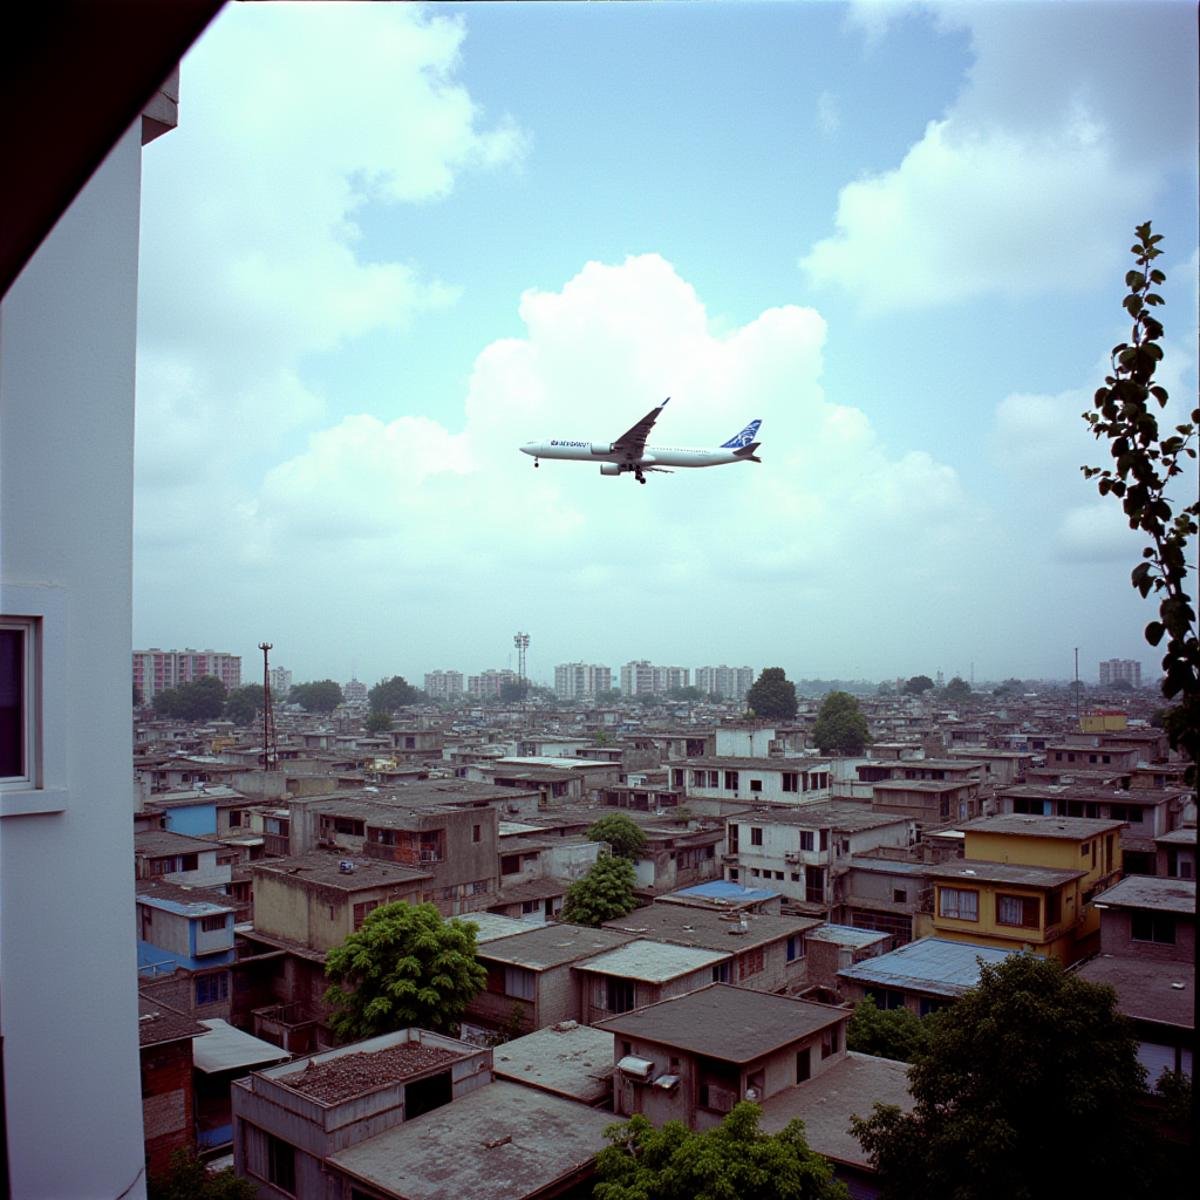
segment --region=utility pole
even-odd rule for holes
[[[530,643],[530,635],[519,631],[514,637],[513,642],[518,654],[518,679],[524,693],[526,681],[526,656],[528,647]]]
[[[273,647],[273,643],[259,643],[259,648],[263,653],[263,689],[264,693],[263,704],[263,725],[262,729],[263,745],[263,769],[265,773],[274,770],[278,764],[278,756],[271,690],[269,662],[269,652]]]
[[[1075,703],[1077,723],[1077,727],[1081,730],[1081,704],[1079,674],[1079,647],[1074,647],[1074,679]]]

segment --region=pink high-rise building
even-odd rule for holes
[[[152,648],[148,650],[134,650],[132,657],[133,683],[139,690],[143,703],[150,704],[158,692],[195,681],[205,676],[216,676],[229,690],[241,686],[241,656],[210,650],[164,650]]]

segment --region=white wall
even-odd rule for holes
[[[4,585],[51,585],[65,600],[67,628],[58,636],[67,685],[45,718],[64,746],[55,763],[66,779],[62,811],[0,817],[0,1008],[11,1186],[15,1198],[141,1197],[143,1155],[137,1031],[131,802],[131,562],[134,378],[140,177],[140,121],[115,148],[13,286],[0,311],[0,577]]]

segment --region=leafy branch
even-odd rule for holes
[[[1111,353],[1111,372],[1094,395],[1094,408],[1081,414],[1097,439],[1108,439],[1113,466],[1081,468],[1086,479],[1097,478],[1099,494],[1119,497],[1131,528],[1146,535],[1149,541],[1131,575],[1131,584],[1145,599],[1152,591],[1159,594],[1159,619],[1146,625],[1145,638],[1152,647],[1167,639],[1162,661],[1164,697],[1180,700],[1166,726],[1173,746],[1183,749],[1191,760],[1190,777],[1194,783],[1196,764],[1200,757],[1200,642],[1196,634],[1196,613],[1188,590],[1187,550],[1197,531],[1200,500],[1175,511],[1166,489],[1185,472],[1187,460],[1197,458],[1192,442],[1200,421],[1200,409],[1192,410],[1190,423],[1177,425],[1168,436],[1162,436],[1156,411],[1166,407],[1169,393],[1154,380],[1162,355],[1163,326],[1153,312],[1164,303],[1156,288],[1165,283],[1165,274],[1152,263],[1163,253],[1157,246],[1163,237],[1152,233],[1149,221],[1135,228],[1136,242],[1131,248],[1137,266],[1124,277],[1128,292],[1121,303],[1133,322],[1129,341],[1115,346]]]

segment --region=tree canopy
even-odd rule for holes
[[[639,852],[645,845],[646,837],[640,826],[624,813],[614,812],[598,819],[587,830],[588,839],[607,843],[615,856],[635,860]]]
[[[368,691],[369,708],[374,712],[396,713],[399,709],[420,703],[423,697],[421,692],[412,686],[401,676],[394,676],[380,681]]]
[[[856,1005],[847,1028],[847,1050],[902,1061],[910,1061],[928,1048],[930,1037],[930,1023],[906,1007],[880,1010],[870,994]]]
[[[514,703],[519,702],[527,698],[530,690],[530,686],[527,680],[523,681],[505,681],[500,684],[499,693],[499,699],[505,703]]]
[[[342,703],[343,697],[341,686],[333,680],[327,679],[293,685],[289,694],[289,700],[299,704],[308,712],[330,713]]]
[[[595,1200],[848,1200],[845,1186],[834,1178],[832,1165],[807,1145],[801,1120],[793,1120],[776,1134],[764,1134],[758,1128],[759,1108],[743,1100],[717,1127],[695,1133],[678,1121],[668,1121],[657,1129],[640,1113],[624,1123],[612,1125],[605,1131],[610,1144],[597,1155],[598,1181],[592,1194]]]
[[[586,875],[572,884],[567,892],[561,916],[566,921],[597,928],[605,921],[625,915],[637,906],[634,894],[635,874],[632,862],[628,859],[614,855],[606,855],[598,860]]]
[[[224,716],[238,725],[243,726],[251,725],[262,711],[265,701],[265,692],[262,684],[248,684],[230,691],[225,699]]]
[[[412,1026],[445,1032],[454,1031],[468,1003],[486,984],[486,969],[476,961],[476,926],[458,919],[445,920],[434,905],[393,902],[369,912],[361,927],[327,954],[325,972],[332,982],[323,998],[333,1009],[330,1024],[340,1039],[356,1040]]]
[[[943,690],[943,697],[948,700],[955,701],[961,701],[969,699],[973,694],[970,684],[960,677],[954,676],[945,686]]]
[[[832,691],[825,697],[813,728],[812,737],[819,750],[824,753],[860,754],[870,741],[868,725],[857,698],[843,691]]]
[[[979,984],[929,1021],[929,1049],[917,1054],[908,1076],[915,1109],[906,1115],[894,1106],[877,1105],[871,1118],[854,1120],[852,1129],[878,1169],[886,1200],[908,1200],[915,1195],[937,1200],[1059,1200],[1065,1196],[1138,1196],[1145,1182],[1136,1109],[1144,1090],[1144,1072],[1136,1058],[1136,1041],[1126,1021],[1117,1013],[1114,992],[1065,971],[1055,960],[1016,953],[997,965],[982,964]]]
[[[798,708],[795,685],[787,680],[784,670],[779,667],[768,667],[763,670],[746,695],[746,705],[756,716],[771,719],[791,719],[795,717]]]
[[[921,674],[911,677],[907,680],[904,686],[904,693],[910,695],[919,695],[934,688],[934,682],[929,676]]]
[[[374,734],[389,732],[393,726],[393,718],[391,714],[383,711],[372,711],[367,715],[365,726],[368,732]]]
[[[168,1171],[149,1176],[147,1183],[147,1200],[256,1200],[258,1188],[252,1180],[238,1176],[230,1166],[217,1171],[208,1168],[193,1148],[176,1150],[172,1155]]]
[[[154,696],[153,706],[157,715],[184,720],[214,720],[223,714],[226,698],[226,689],[224,684],[215,676],[204,676],[198,680],[158,692]]]

